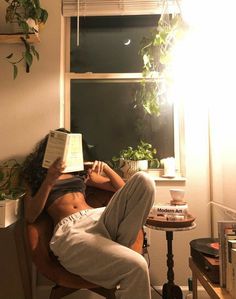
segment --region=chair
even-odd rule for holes
[[[115,295],[114,290],[106,289],[89,282],[77,275],[71,273],[62,267],[50,249],[49,244],[53,231],[53,224],[49,216],[45,213],[38,218],[37,221],[31,224],[26,223],[26,237],[28,248],[32,261],[36,267],[37,271],[56,284],[52,288],[49,299],[59,299],[80,289],[88,289],[91,291],[101,295],[105,298],[110,299],[114,299]],[[86,191],[86,199],[89,205],[93,206],[95,208],[107,205],[113,193],[108,191],[97,189],[93,187],[88,187]],[[140,230],[135,243],[133,244],[132,249],[142,254],[143,236],[143,230]]]

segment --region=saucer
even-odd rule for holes
[[[171,205],[185,205],[188,203],[185,201],[180,201],[176,200],[178,201],[172,200],[170,202]]]
[[[160,177],[167,178],[175,178],[175,175],[163,175]]]

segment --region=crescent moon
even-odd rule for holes
[[[126,39],[128,40],[124,42],[125,47],[126,46],[130,44],[131,42],[131,40],[130,39]]]

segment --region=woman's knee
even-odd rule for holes
[[[135,252],[134,251],[132,257],[129,257],[128,261],[127,259],[128,268],[130,268],[129,272],[131,269],[134,273],[138,272],[145,275],[147,274],[149,270],[148,271],[148,266],[146,261],[144,257],[141,255]]]
[[[133,179],[144,188],[145,188],[145,191],[151,194],[151,195],[156,193],[155,192],[156,188],[154,180],[150,178],[150,177],[147,173],[143,171],[138,171],[140,172],[135,173],[132,178]]]
[[[138,276],[142,279],[143,279],[149,275],[149,271],[148,266],[146,261],[143,257],[143,256],[140,255],[140,258],[136,260],[134,264],[133,265],[133,276],[134,274],[137,278]]]

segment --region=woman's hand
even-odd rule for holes
[[[97,161],[94,161],[94,162],[91,169],[88,171],[93,172],[93,171],[100,175],[104,172],[106,167],[107,167],[107,164],[105,162],[99,161],[95,160]]]
[[[116,191],[124,185],[124,181],[122,179],[114,170],[109,167],[109,165],[104,162],[100,161],[95,161],[92,166],[88,171],[88,176],[86,182],[87,185],[93,186],[98,188],[112,191]]]
[[[88,175],[87,179],[88,179],[94,182],[98,183],[100,182],[102,177],[104,177],[104,172],[106,167],[108,167],[107,164],[101,161],[96,161],[98,160],[94,161],[90,168],[89,168],[87,173]]]
[[[49,168],[46,176],[45,180],[50,186],[54,185],[56,181],[61,175],[66,166],[65,165],[61,158],[57,158],[52,164]]]

